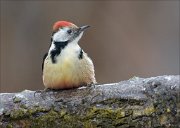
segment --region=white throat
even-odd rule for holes
[[[57,62],[62,62],[62,60],[69,58],[78,58],[79,54],[81,50],[80,46],[78,45],[78,41],[79,41],[83,34],[83,32],[71,42],[68,42],[66,46],[59,48],[57,47],[54,40],[53,40],[48,53],[51,57],[52,56],[52,52],[58,51],[59,49],[60,53],[61,54],[56,54],[54,58]],[[57,42],[60,43],[62,42]]]
[[[78,43],[81,38],[83,34],[83,32],[71,42],[70,41],[64,49],[62,49],[62,51],[66,49],[73,49],[71,50],[75,49],[79,50],[80,46],[79,47]],[[54,41],[58,39],[54,39],[55,38],[57,37],[55,36],[53,36],[53,40],[52,41],[51,45],[49,49],[49,52],[47,53],[49,53],[56,48],[54,42],[56,42]],[[65,40],[61,40],[59,41],[65,42]],[[67,40],[66,39],[66,41],[67,41]]]

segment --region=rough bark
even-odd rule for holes
[[[135,127],[139,128],[142,127],[147,128],[158,127],[180,127],[180,101],[179,97],[180,89],[180,83],[179,76],[157,76],[159,77],[144,78],[134,77],[129,80],[117,83],[97,85],[89,87],[83,87],[75,89],[68,90],[50,91],[43,93],[36,93],[34,97],[34,91],[25,90],[21,92],[15,93],[0,93],[0,127],[4,128],[5,127],[11,128],[21,127],[44,128],[55,128],[59,127],[64,128],[94,128],[98,127],[107,128],[112,128],[116,127],[120,128],[131,127]]]

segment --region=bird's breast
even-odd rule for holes
[[[43,76],[43,80],[45,85],[50,86],[50,88],[62,88],[59,86],[67,86],[68,89],[68,86],[72,86],[72,84],[74,84],[73,86],[78,83],[78,79],[77,77],[79,73],[77,72],[80,72],[76,69],[78,69],[78,65],[75,59],[70,57],[66,57],[68,58],[61,59],[57,59],[57,63],[52,63],[50,59],[46,60],[45,64],[44,65]]]

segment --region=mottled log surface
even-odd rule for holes
[[[173,127],[177,128],[180,127],[180,100],[179,96],[180,90],[180,83],[179,76],[157,76],[159,77],[144,78],[134,77],[129,80],[117,83],[97,85],[89,87],[83,87],[69,90],[51,91],[44,93],[37,93],[34,97],[34,91],[25,90],[21,92],[15,93],[0,93],[0,128],[5,128],[3,127],[12,128],[24,127],[41,128],[97,128],[95,127],[104,128],[112,128],[116,127],[120,128],[133,127],[141,128],[142,127],[146,128],[161,127]]]

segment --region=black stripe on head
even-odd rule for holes
[[[63,42],[53,42],[55,46],[55,48],[50,52],[51,56],[52,63],[56,63],[56,57],[61,53],[62,49],[66,48],[65,47],[65,45],[66,47],[69,41],[65,41]]]
[[[83,50],[81,49],[78,57],[79,59],[83,59]]]

